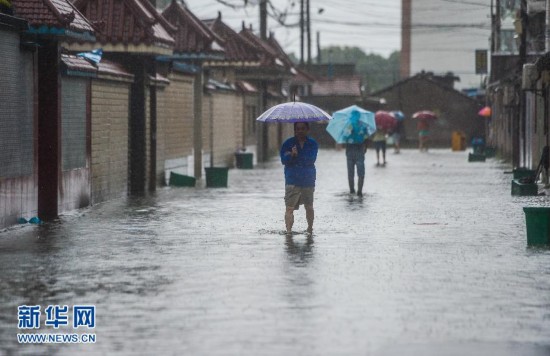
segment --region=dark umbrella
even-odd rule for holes
[[[377,129],[386,130],[391,130],[396,126],[397,122],[396,118],[389,112],[380,110],[375,113],[375,120],[377,128]]]
[[[427,110],[422,110],[424,111],[419,111],[414,113],[412,117],[413,119],[426,120],[437,120],[437,116],[434,112]]]

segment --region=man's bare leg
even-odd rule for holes
[[[308,224],[307,233],[312,234],[314,218],[314,212],[313,205],[304,205],[306,212],[306,219]]]
[[[294,221],[294,214],[293,216],[294,207],[288,207],[287,205],[285,213],[285,217],[286,233],[288,234],[292,233],[292,229]]]

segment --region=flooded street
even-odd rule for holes
[[[524,206],[548,205],[549,197],[514,197],[510,195],[511,167],[491,158],[485,163],[467,163],[467,152],[453,152],[449,149],[421,153],[416,150],[403,150],[398,156],[389,151],[387,167],[375,167],[375,151],[367,151],[365,196],[362,200],[348,195],[345,155],[343,151],[321,150],[318,157],[314,233],[311,239],[305,235],[306,224],[304,207],[295,213],[294,236],[284,236],[284,176],[278,159],[252,170],[229,170],[229,188],[160,188],[153,197],[126,199],[99,205],[64,216],[52,224],[18,226],[0,232],[0,355],[42,354],[61,355],[87,354],[110,355],[344,355],[550,355],[550,248],[527,248]],[[18,344],[18,305],[96,305],[96,344]],[[52,332],[52,328],[43,327],[37,332]]]

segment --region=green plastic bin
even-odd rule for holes
[[[468,162],[485,162],[486,158],[487,157],[483,154],[469,153],[468,160]]]
[[[496,148],[491,146],[486,146],[484,152],[486,157],[488,158],[492,158],[496,156]]]
[[[227,187],[228,177],[228,172],[229,168],[225,167],[205,167],[206,179],[206,187]]]
[[[236,154],[235,152],[236,164],[236,168],[243,169],[253,169],[253,153],[251,153],[237,152]]]
[[[170,172],[169,185],[175,186],[186,187],[195,187],[196,183],[196,178],[190,176],[179,174],[174,172]]]
[[[512,180],[511,189],[511,195],[524,196],[534,196],[538,195],[538,185],[535,183],[522,183],[520,179],[514,179]]]
[[[535,175],[535,170],[528,169],[523,167],[518,167],[520,168],[515,168],[513,171],[513,177],[514,179],[518,179],[526,177],[531,177]]]
[[[528,245],[546,245],[550,244],[550,207],[524,207],[523,209],[526,217],[527,239]]]

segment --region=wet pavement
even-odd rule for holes
[[[321,150],[317,161],[318,179],[315,200],[316,217],[313,238],[307,238],[304,208],[295,213],[294,236],[284,236],[283,169],[277,160],[251,170],[229,170],[229,188],[161,188],[153,197],[125,199],[96,206],[62,216],[56,223],[20,226],[0,231],[0,355],[42,354],[61,355],[87,354],[115,355],[331,355],[550,355],[550,249],[527,247],[523,206],[548,205],[549,197],[514,197],[510,195],[511,167],[493,159],[483,163],[467,163],[467,152],[403,150],[398,156],[388,152],[388,166],[375,168],[374,151],[367,152],[366,196],[362,199],[348,195],[344,151]],[[18,305],[79,305],[96,305],[96,344],[18,344]],[[42,326],[37,332],[63,332]]]

